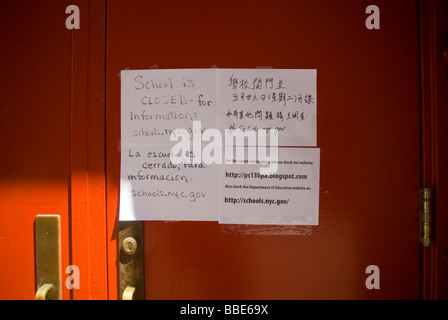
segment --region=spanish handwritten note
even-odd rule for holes
[[[218,199],[217,184],[219,177],[219,166],[188,163],[173,164],[170,160],[171,144],[157,144],[127,143],[121,150],[122,155],[120,195],[120,220],[161,220],[194,221],[217,221],[219,216],[217,208]]]

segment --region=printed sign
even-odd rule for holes
[[[318,225],[319,195],[319,173],[320,149],[314,148],[279,148],[277,164],[278,168],[275,173],[261,174],[259,168],[261,164],[240,163],[236,160],[231,164],[222,165],[220,172],[220,213],[219,222],[230,224],[264,224],[279,225],[284,224],[307,225]]]

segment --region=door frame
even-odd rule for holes
[[[448,171],[446,167],[448,160],[448,132],[446,124],[448,120],[448,69],[448,62],[443,60],[442,53],[448,44],[448,1],[438,0],[419,0],[419,7],[420,87],[421,111],[421,187],[427,187],[433,190],[432,215],[433,227],[433,242],[431,247],[421,247],[421,264],[420,295],[421,299],[448,299],[448,196],[448,179]]]
[[[71,82],[71,153],[70,208],[70,249],[70,264],[79,267],[79,289],[72,288],[70,298],[78,300],[99,300],[108,299],[108,275],[113,274],[115,270],[108,270],[107,248],[108,248],[106,209],[106,188],[105,175],[106,171],[105,142],[105,119],[106,43],[106,24],[107,4],[106,0],[78,0],[74,2],[80,8],[80,29],[72,29]]]

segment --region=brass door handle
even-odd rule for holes
[[[35,300],[48,300],[49,295],[54,287],[54,285],[52,284],[45,284],[41,286],[40,286],[37,291],[35,295]]]
[[[61,240],[60,215],[37,215],[35,219],[35,287],[36,289],[35,300],[62,300],[62,295],[61,284],[62,280],[61,275]]]
[[[122,300],[133,300],[133,296],[135,292],[135,287],[129,286],[124,290],[122,297]]]

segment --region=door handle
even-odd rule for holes
[[[40,286],[37,291],[35,295],[35,300],[47,300],[47,299],[49,296],[54,287],[54,285],[52,284],[45,284],[41,286]]]
[[[135,287],[128,286],[123,292],[122,299],[123,300],[133,300],[133,298],[135,291]]]
[[[60,215],[37,215],[35,219],[35,285],[36,291],[35,296],[35,300],[58,300],[62,299],[61,288],[61,249],[60,226]]]

